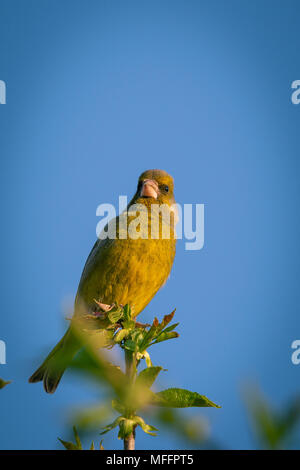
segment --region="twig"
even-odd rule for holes
[[[124,439],[124,450],[135,450],[135,429],[128,437]]]
[[[131,383],[133,384],[135,379],[136,373],[136,360],[135,353],[125,349],[125,358],[126,374],[128,377]],[[135,450],[135,428],[133,431],[128,437],[124,438],[124,450]]]

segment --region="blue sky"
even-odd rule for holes
[[[300,367],[291,363],[291,342],[300,337],[299,306],[299,140],[300,107],[291,103],[291,83],[299,78],[299,1],[132,1],[0,0],[0,77],[7,85],[7,105],[0,105],[1,197],[1,297],[0,338],[7,344],[7,365],[0,365],[0,375],[14,382],[1,392],[0,448],[58,448],[57,436],[65,436],[64,413],[70,406],[95,400],[95,394],[85,382],[66,374],[56,394],[47,396],[40,385],[29,385],[26,380],[37,364],[40,356],[51,348],[64,333],[63,305],[74,296],[84,263],[96,237],[96,207],[103,202],[117,204],[119,194],[133,195],[139,174],[147,168],[162,168],[174,176],[176,200],[181,203],[205,203],[205,245],[201,251],[185,251],[183,242],[179,242],[171,278],[142,315],[145,320],[170,312],[175,306],[180,335],[177,341],[161,344],[153,354],[154,362],[163,356],[166,372],[161,385],[176,385],[200,392],[222,405],[222,409],[208,409],[201,412],[211,423],[212,436],[226,448],[250,448],[254,446],[241,397],[241,389],[248,383],[258,383],[274,404],[279,406],[299,391]],[[138,433],[138,448],[184,448],[184,444],[165,434],[155,439]],[[110,438],[108,448],[122,444]]]

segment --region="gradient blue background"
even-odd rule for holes
[[[226,448],[250,448],[254,446],[241,397],[241,387],[250,380],[258,384],[278,407],[299,391],[300,367],[291,363],[291,342],[300,337],[299,306],[299,195],[300,107],[291,103],[291,82],[299,78],[299,23],[300,5],[298,1],[132,1],[0,0],[0,78],[7,83],[7,105],[0,105],[1,199],[1,302],[0,337],[7,343],[7,365],[0,365],[0,377],[13,379],[13,384],[1,391],[0,448],[59,448],[57,436],[66,437],[65,412],[72,405],[94,401],[95,395],[89,384],[67,373],[55,396],[47,396],[40,385],[28,385],[27,380],[42,354],[55,344],[65,329],[62,311],[67,298],[74,296],[83,265],[96,236],[96,207],[102,202],[117,203],[119,194],[133,195],[140,171],[155,167],[165,169],[174,176],[178,203],[205,203],[205,246],[200,252],[184,251],[184,243],[180,242],[171,278],[142,316],[145,320],[166,313],[176,306],[181,338],[152,350],[154,364],[163,355],[163,365],[169,370],[160,383],[198,390],[223,406],[221,410],[211,409],[200,412],[210,420],[213,438]],[[137,448],[184,448],[184,444],[166,433],[154,439],[138,432]],[[113,438],[107,438],[107,449],[122,445]]]

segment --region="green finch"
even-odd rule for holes
[[[75,318],[79,319],[95,310],[95,301],[105,308],[115,303],[122,305],[130,305],[136,317],[147,305],[166,281],[169,276],[175,256],[176,237],[175,233],[176,209],[173,178],[164,171],[155,169],[145,171],[139,178],[136,192],[126,210],[120,215],[108,223],[94,245],[88,257],[81,276],[74,305],[74,317],[68,330],[35,373],[30,377],[29,382],[43,381],[46,392],[51,393],[55,391],[66,368],[80,347],[72,329],[72,324]]]

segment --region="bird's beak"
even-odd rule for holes
[[[140,194],[141,197],[151,197],[155,199],[157,199],[159,190],[156,181],[149,179],[145,180],[144,179]]]

